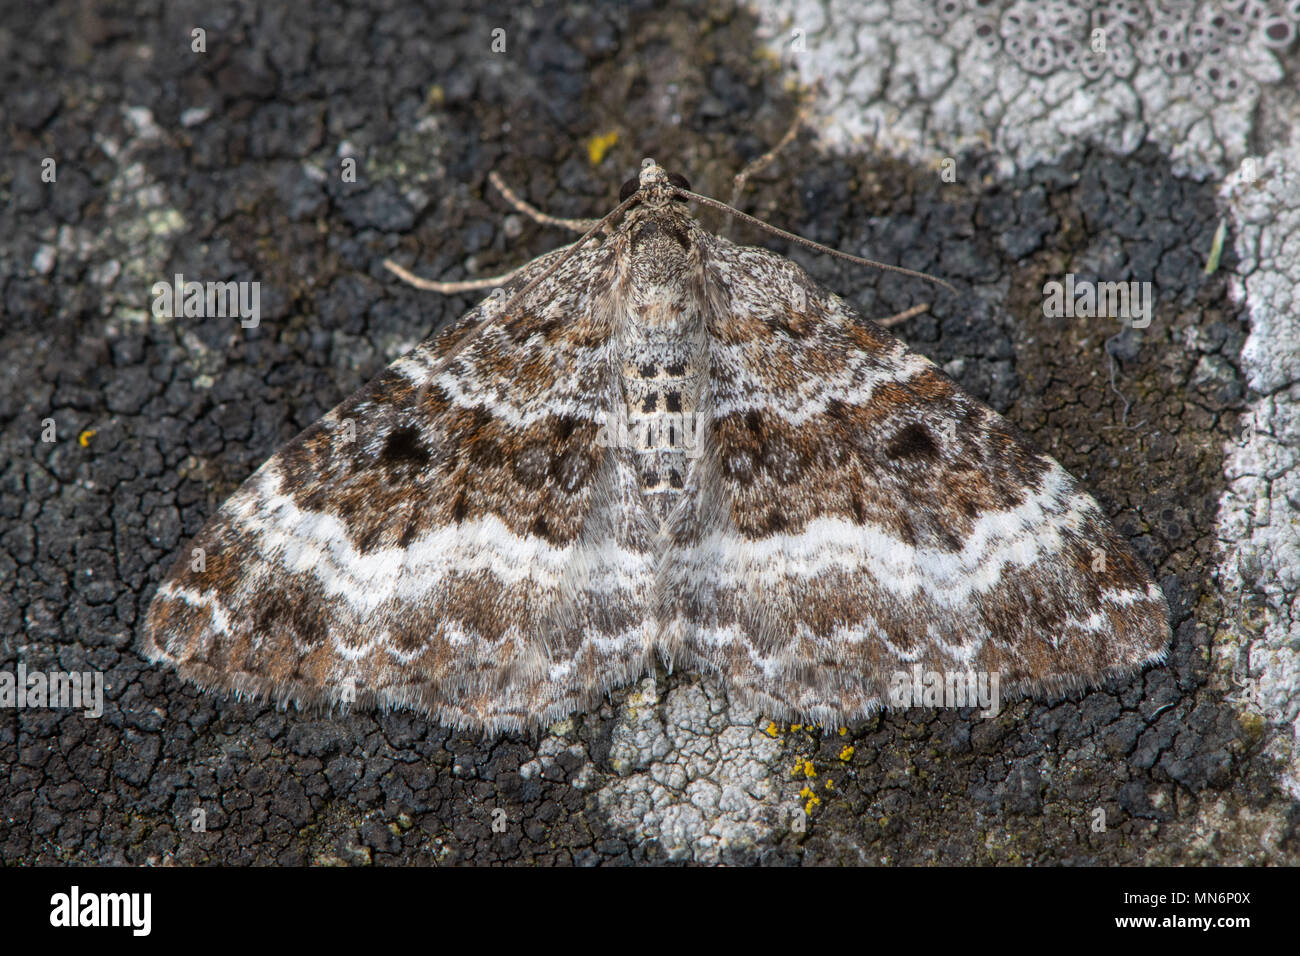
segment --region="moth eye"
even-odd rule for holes
[[[619,199],[620,203],[626,200],[636,192],[640,187],[640,182],[638,177],[634,177],[627,180],[621,187]]]
[[[668,175],[667,179],[670,185],[687,191],[691,191],[691,187],[689,182],[684,176],[674,173]]]

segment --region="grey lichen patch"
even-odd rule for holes
[[[1229,858],[1239,865],[1269,865],[1288,858],[1290,846],[1294,839],[1293,827],[1285,805],[1274,804],[1258,807],[1246,806],[1224,799],[1202,805],[1193,830],[1186,844],[1186,854],[1182,859],[1188,863],[1212,863]],[[1163,865],[1170,861],[1165,847],[1155,846],[1146,862],[1156,865]]]
[[[656,677],[643,679],[620,710],[611,735],[608,763],[615,776],[596,793],[597,804],[612,825],[630,834],[634,860],[706,863],[755,861],[780,813],[796,806],[798,788],[779,781],[774,765],[782,744],[761,729],[759,713],[728,702],[716,684],[704,679],[681,679],[661,696]]]
[[[1281,762],[1283,785],[1300,800],[1300,596],[1300,314],[1295,307],[1300,290],[1300,198],[1295,179],[1300,168],[1300,128],[1293,128],[1291,140],[1264,158],[1252,177],[1232,176],[1222,190],[1236,223],[1236,252],[1240,262],[1233,292],[1248,311],[1252,328],[1241,354],[1242,369],[1253,392],[1252,406],[1242,419],[1240,434],[1226,445],[1228,489],[1222,499],[1220,522],[1222,549],[1220,572],[1234,616],[1226,625],[1217,664],[1245,716],[1266,724],[1267,753]]]
[[[406,199],[417,213],[429,202],[429,193],[446,192],[448,185],[446,157],[451,148],[450,138],[454,131],[448,129],[439,111],[426,114],[408,126],[402,127],[394,140],[383,147],[371,150],[367,158],[357,160],[363,162],[366,175],[373,182],[393,181],[400,184]],[[340,148],[340,159],[345,158],[344,150]]]
[[[537,744],[534,758],[521,764],[518,768],[519,778],[526,782],[555,782],[564,781],[569,773],[568,767],[578,766],[579,770],[569,781],[575,788],[582,789],[588,785],[591,778],[587,752],[583,745],[575,736],[575,723],[571,718],[554,723]]]
[[[186,216],[170,203],[165,184],[156,181],[141,155],[166,143],[166,137],[148,106],[123,107],[125,121],[122,141],[107,135],[99,143],[100,149],[116,163],[116,172],[106,189],[105,227],[97,235],[89,236],[79,252],[87,262],[100,262],[105,255],[114,254],[122,258],[120,294],[112,292],[113,281],[100,283],[113,304],[112,315],[117,322],[126,323],[153,320],[153,311],[147,308],[153,282],[171,280],[164,272],[177,239],[187,228]],[[110,278],[120,278],[115,270]]]
[[[166,266],[188,224],[185,214],[174,204],[172,190],[151,169],[149,155],[172,144],[147,106],[107,106],[91,95],[78,109],[110,118],[95,130],[93,143],[85,143],[89,155],[70,155],[54,141],[42,141],[35,150],[43,174],[52,178],[30,186],[49,195],[55,216],[33,218],[13,241],[19,249],[26,238],[36,240],[35,253],[30,260],[31,272],[54,285],[61,309],[74,314],[90,302],[108,334],[120,334],[152,321],[150,287],[164,277]]]
[[[1023,169],[1058,157],[1063,144],[1092,144],[1126,154],[1146,142],[1161,144],[1177,173],[1203,176],[1230,167],[1249,152],[1251,117],[1264,88],[1280,82],[1284,75],[1278,56],[1295,37],[1297,18],[1295,5],[1256,3],[1262,16],[1243,16],[1218,3],[1096,2],[1018,0],[981,3],[872,0],[752,0],[768,43],[809,83],[823,82],[829,122],[824,133],[827,142],[849,150],[869,142],[922,159],[984,145]]]

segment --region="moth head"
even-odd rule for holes
[[[690,184],[685,177],[675,173],[670,174],[650,157],[642,160],[642,167],[639,175],[626,181],[620,191],[620,202],[625,201],[635,194],[641,193],[643,199],[660,202],[686,198],[678,195],[677,190],[690,190]]]

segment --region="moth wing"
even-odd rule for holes
[[[1170,634],[1165,596],[1092,499],[1056,461],[1033,450],[1014,425],[966,394],[934,365],[873,324],[860,321],[792,263],[768,252],[719,242],[706,267],[712,404],[695,478],[697,508],[679,526],[677,550],[662,582],[672,657],[718,675],[738,695],[776,716],[838,723],[888,705],[890,684],[916,667],[943,674],[998,673],[1002,692],[1084,686],[1163,658]]]
[[[578,709],[644,670],[653,635],[644,606],[651,566],[643,534],[618,508],[634,478],[601,443],[602,408],[612,387],[603,347],[610,321],[609,253],[598,247],[578,253],[511,314],[501,314],[510,296],[554,261],[554,254],[535,260],[505,291],[472,310],[451,332],[426,340],[276,453],[219,509],[172,569],[153,599],[144,628],[143,652],[203,687],[298,703],[345,701],[414,708],[449,724],[493,731],[536,725]],[[447,353],[460,334],[473,335],[454,355]]]

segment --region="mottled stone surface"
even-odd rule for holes
[[[1223,40],[1221,89],[1196,87],[1206,55],[1170,60],[1147,41],[1152,18],[1125,29],[1132,60],[1080,67],[1061,38],[1024,48],[1011,4],[991,4],[975,19],[944,20],[944,5],[796,3],[752,6],[631,4],[436,14],[416,5],[134,4],[70,21],[57,7],[19,6],[0,28],[5,155],[0,181],[0,669],[102,670],[107,685],[103,718],[45,709],[0,712],[0,859],[7,863],[716,863],[1296,863],[1295,827],[1296,581],[1297,239],[1300,228],[1294,50],[1246,35]],[[490,169],[555,215],[599,215],[646,154],[687,174],[696,190],[727,199],[732,174],[782,136],[798,105],[788,80],[822,83],[809,131],[748,188],[745,209],[823,243],[942,275],[965,290],[961,297],[800,251],[787,252],[868,316],[933,303],[898,331],[1090,485],[1162,583],[1176,618],[1169,664],[1095,693],[1011,704],[989,721],[965,711],[904,710],[848,728],[777,727],[690,673],[657,674],[542,735],[468,739],[407,714],[302,713],[205,696],[136,656],[137,627],[158,580],[208,514],[275,448],[469,302],[413,291],[380,267],[392,255],[439,279],[498,274],[566,240],[511,213],[485,182]],[[1041,286],[1066,274],[1153,282],[1157,308],[1149,328],[1124,330],[1115,319],[1045,319]],[[261,324],[154,317],[150,287],[175,275],[261,282]],[[1228,230],[1219,272],[1202,271],[1221,219]],[[736,236],[787,251],[779,241],[737,228]],[[193,27],[205,28],[207,53],[190,52]],[[56,160],[57,183],[41,181],[42,159]],[[491,52],[493,29],[505,29],[506,52]],[[1066,17],[1065,40],[1088,36]],[[997,27],[975,43],[980,17]],[[1258,156],[1253,183],[1239,171]]]

